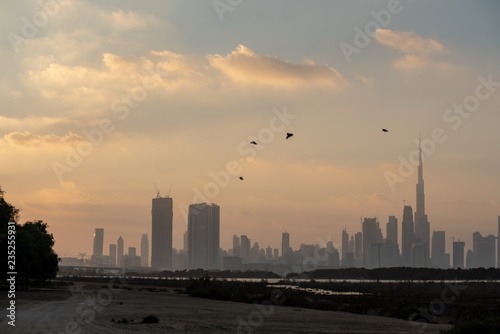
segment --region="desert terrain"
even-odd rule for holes
[[[4,316],[1,322],[2,333],[37,334],[88,333],[146,333],[150,334],[157,333],[399,333],[437,333],[448,325],[435,325],[412,322],[389,318],[329,311],[323,311],[274,305],[271,301],[265,305],[258,305],[196,298],[176,292],[173,288],[164,288],[141,286],[128,286],[98,283],[77,282],[73,285],[16,293],[16,327],[9,326]],[[141,323],[142,319],[151,313],[159,318],[159,323]],[[6,299],[2,297],[3,305]]]

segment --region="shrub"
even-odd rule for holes
[[[159,318],[156,316],[151,314],[143,318],[142,323],[157,323],[159,322]]]

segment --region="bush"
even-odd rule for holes
[[[159,322],[159,318],[156,316],[151,314],[143,318],[142,323],[157,323]]]

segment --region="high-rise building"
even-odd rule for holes
[[[289,233],[285,232],[283,232],[282,235],[282,251],[281,253],[283,257],[288,256],[291,250],[290,245],[290,237]]]
[[[149,243],[148,234],[142,234],[141,241],[141,267],[148,267],[149,265]]]
[[[124,245],[124,242],[121,236],[120,236],[117,241],[117,266],[123,266]]]
[[[152,242],[151,267],[158,269],[163,269],[172,270],[172,232],[173,210],[173,200],[169,197],[159,197],[152,199]]]
[[[129,247],[128,250],[128,255],[131,256],[136,256],[136,248],[134,247]]]
[[[457,242],[453,242],[453,268],[464,268],[464,254],[465,242],[459,241],[455,241]]]
[[[419,142],[419,154],[418,177],[418,181],[416,187],[416,207],[415,216],[414,239],[414,243],[422,245],[417,249],[421,249],[421,253],[422,263],[416,265],[420,267],[425,267],[429,266],[430,233],[430,223],[428,222],[428,218],[425,212],[425,202],[424,185],[423,172],[422,151]]]
[[[219,251],[220,247],[220,207],[215,204],[200,203],[189,205],[188,222],[188,267],[194,269],[200,268],[207,269],[220,269]]]
[[[117,245],[115,244],[111,244],[109,245],[109,249],[110,265],[112,266],[116,266],[117,262]]]
[[[349,237],[347,232],[345,228],[344,228],[342,232],[342,248],[341,253],[342,251],[342,263],[344,262],[347,251],[348,253],[349,241]]]
[[[398,245],[398,221],[396,217],[394,216],[388,216],[388,221],[386,225],[386,244],[389,244]]]
[[[472,266],[476,268],[482,267],[486,268],[495,267],[495,256],[496,236],[491,235],[484,237],[478,232],[473,232],[473,245]]]
[[[92,258],[95,259],[102,259],[103,255],[104,235],[104,229],[102,228],[95,228],[95,231],[93,239],[93,253]]]
[[[445,248],[445,231],[433,231],[432,239],[432,243],[431,260],[433,267],[442,268],[444,269],[449,267],[449,263],[446,263],[448,259],[446,255]]]
[[[360,267],[362,266],[363,256],[363,241],[362,232],[357,232],[354,236],[354,266],[356,267]]]
[[[497,268],[500,268],[500,216],[498,216],[498,224],[497,241]]]
[[[240,239],[237,235],[233,235],[233,256],[238,257],[242,256],[241,255],[240,248]]]
[[[414,229],[413,214],[412,207],[405,205],[403,210],[402,231],[402,262],[403,266],[407,266],[408,267],[412,266],[412,250],[414,238]]]
[[[249,262],[250,254],[250,239],[245,235],[241,235],[240,238],[240,254],[242,259],[242,263],[247,263]]]
[[[381,262],[373,256],[376,254],[372,252],[373,248],[372,245],[377,244],[383,244],[383,238],[382,233],[380,229],[379,224],[376,220],[376,218],[364,218],[362,225],[363,247],[363,267],[368,268],[373,268],[377,266]]]

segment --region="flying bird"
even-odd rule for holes
[[[381,130],[384,132],[388,132],[388,130],[384,128]]]
[[[257,145],[257,142],[253,141],[251,141],[250,144]]]
[[[286,135],[286,139],[288,139],[293,136],[293,133],[287,133]]]
[[[239,178],[240,180],[244,180],[244,178],[240,176]]]

